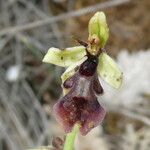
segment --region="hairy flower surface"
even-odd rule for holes
[[[59,122],[62,124],[66,132],[70,132],[76,123],[80,125],[80,131],[83,135],[87,134],[90,130],[99,124],[103,119],[105,115],[105,111],[104,109],[99,103],[97,99],[96,94],[101,94],[103,93],[103,89],[98,79],[98,74],[97,76],[96,69],[97,63],[96,61],[92,62],[91,60],[86,60],[86,61],[82,63],[78,71],[70,78],[66,80],[63,84],[64,88],[69,89],[69,91],[64,97],[60,98],[58,102],[54,105],[54,109],[53,110],[57,120]]]

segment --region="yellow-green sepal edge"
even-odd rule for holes
[[[100,77],[105,81],[111,86],[114,88],[118,89],[122,85],[123,75],[123,74],[116,63],[115,62],[115,61],[104,52],[102,52],[99,57],[99,63],[97,69],[97,71]]]
[[[43,62],[48,63],[49,63],[63,67],[67,67],[75,63],[86,55],[85,47],[83,46],[75,46],[77,47],[73,47],[67,48],[63,50],[57,49],[59,48],[53,48],[55,47],[50,48],[46,54],[43,59]]]

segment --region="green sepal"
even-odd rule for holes
[[[98,38],[100,42],[100,46],[101,48],[104,47],[104,46],[106,43],[109,36],[109,30],[107,25],[106,18],[105,14],[102,12],[96,12],[98,13],[94,13],[96,14],[90,19],[88,28],[89,30],[89,40],[90,40],[96,37]]]
[[[99,57],[99,63],[97,69],[97,71],[100,77],[105,81],[111,86],[117,89],[121,86],[123,78],[123,73],[122,73],[117,65],[114,60],[110,57],[104,52],[102,52]]]
[[[85,47],[83,46],[75,46],[77,47],[73,47],[67,48],[63,50],[57,49],[59,48],[53,48],[55,47],[50,48],[46,54],[43,59],[43,62],[49,63],[63,67],[66,67],[72,65],[74,63],[75,63],[86,55]]]

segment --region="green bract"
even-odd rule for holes
[[[104,46],[106,43],[109,36],[109,30],[107,26],[106,17],[104,13],[102,12],[98,12],[90,19],[88,28],[89,30],[89,39],[92,39],[94,36],[94,39],[96,35],[100,41],[100,46],[101,48],[104,47]]]
[[[112,58],[110,58],[107,54],[103,52],[103,53],[100,54],[99,59],[99,63],[97,69],[97,71],[101,78],[104,80],[113,87],[117,89],[118,88],[120,87],[122,83],[123,75],[121,71],[120,70],[117,65]]]
[[[86,53],[85,51],[85,47],[83,46],[75,46],[77,47],[73,47],[67,48],[63,50],[57,49],[59,48],[53,48],[55,47],[50,48],[45,56],[44,55],[43,62],[54,64],[62,67],[66,67],[72,65],[70,64],[76,63],[76,62],[84,57]]]

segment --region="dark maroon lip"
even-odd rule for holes
[[[71,131],[74,125],[77,123],[80,125],[80,131],[82,135],[86,135],[91,129],[95,127],[101,123],[104,118],[105,114],[105,110],[100,104],[97,99],[97,95],[99,94],[103,94],[103,89],[98,78],[98,74],[96,72],[91,76],[84,76],[80,74],[79,69],[74,75],[66,80],[63,84],[64,87],[69,89],[68,93],[63,97],[59,99],[59,101],[54,105],[53,110],[55,116],[58,122],[60,122],[64,128],[67,133]],[[90,62],[91,64],[91,59]]]

